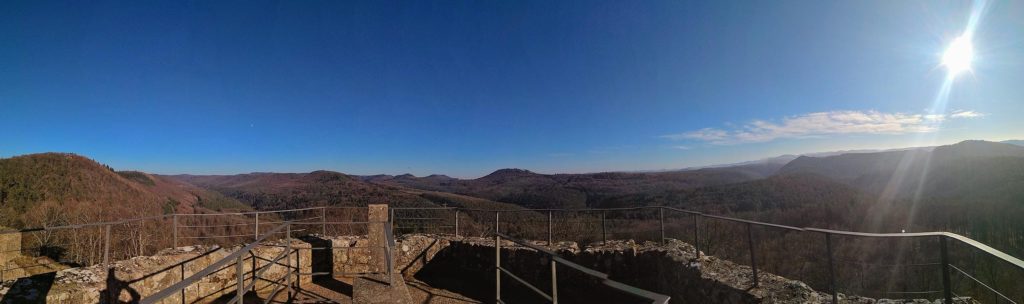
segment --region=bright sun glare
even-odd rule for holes
[[[942,64],[947,68],[950,75],[954,76],[964,71],[970,70],[973,57],[973,47],[969,37],[965,35],[957,38],[953,41],[945,52],[942,58]]]

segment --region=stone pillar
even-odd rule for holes
[[[369,244],[373,249],[369,250],[371,253],[371,260],[379,272],[386,272],[386,258],[384,248],[386,248],[386,240],[385,229],[389,214],[388,205],[384,204],[372,204],[368,206],[368,236]]]

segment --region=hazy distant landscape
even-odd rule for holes
[[[206,213],[245,210],[274,210],[320,206],[364,206],[371,203],[386,203],[395,206],[458,206],[486,209],[539,208],[604,208],[642,206],[667,206],[801,227],[815,227],[870,232],[950,231],[960,233],[1015,255],[1024,255],[1024,204],[1024,147],[1009,143],[967,141],[947,146],[818,156],[798,156],[789,161],[768,160],[702,169],[641,173],[538,174],[524,169],[501,169],[477,179],[458,179],[440,175],[417,177],[410,175],[355,176],[326,170],[307,173],[256,173],[233,175],[160,175],[131,171],[118,171],[81,155],[55,153],[25,155],[0,160],[0,225],[17,228],[97,221],[171,213]]]

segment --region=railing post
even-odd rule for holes
[[[322,230],[322,234],[325,236],[327,236],[326,229],[326,207],[322,207],[321,210],[321,218]]]
[[[104,242],[103,269],[107,276],[106,280],[107,284],[107,291],[106,289],[108,300],[109,298],[111,303],[117,302],[118,298],[117,290],[109,284],[115,279],[111,277],[116,275],[109,265],[110,245],[111,225],[109,224],[105,225]],[[6,268],[6,265],[2,266]]]
[[[699,230],[698,219],[699,215],[697,214],[693,214],[693,235],[695,250],[695,255],[698,259],[700,256],[700,249]]]
[[[835,280],[835,266],[833,256],[831,241],[831,233],[825,233],[827,255],[829,266],[829,286],[832,296],[833,304],[838,304],[838,297],[837,288]]]
[[[602,244],[606,244],[607,243],[606,232],[606,212],[602,210],[601,215],[601,222],[602,240]]]
[[[254,252],[250,250],[250,255],[252,259],[251,267],[252,271],[253,274],[251,291],[256,292],[256,282],[257,280],[256,275],[257,263],[257,259]],[[266,267],[270,267],[269,265]]]
[[[942,271],[944,290],[945,303],[953,303],[952,295],[950,274],[948,253],[947,240],[947,236],[939,236],[939,238],[941,249]]]
[[[103,262],[104,266],[104,270],[109,274],[109,269],[110,269],[109,265],[110,245],[111,225],[105,225],[104,248]]]
[[[752,224],[748,223],[746,225],[747,227],[748,244],[750,253],[752,272],[753,287],[758,287],[758,278],[757,265],[755,255],[755,250],[753,240]]]
[[[457,208],[455,211],[455,237],[458,238],[459,236],[459,211]]]
[[[293,272],[292,263],[291,230],[291,223],[286,223],[286,254],[287,264],[286,281],[286,285],[288,289],[288,302],[292,299],[293,295],[292,276],[292,270]]]
[[[236,278],[237,276],[236,283],[236,299],[235,303],[244,303],[243,299],[244,297],[245,290],[243,289],[244,285],[244,280],[243,259],[241,254],[236,259]]]
[[[500,303],[501,297],[501,280],[500,251],[500,247],[501,237],[496,232],[495,237],[495,280],[496,278],[495,293],[496,301],[494,302]]]
[[[548,247],[552,246],[553,242],[553,228],[552,224],[553,212],[552,210],[548,210],[548,219],[547,223],[548,233]]]
[[[499,233],[500,223],[500,213],[499,211],[495,211],[495,234]]]
[[[659,207],[660,228],[660,236],[662,245],[666,244],[665,230],[664,211],[664,207]]]
[[[259,239],[259,214],[258,211],[255,215],[254,241]]]
[[[176,248],[178,247],[178,214],[176,213],[174,214],[173,215],[173,247]]]
[[[553,257],[554,256],[550,257],[551,275],[551,295],[553,304],[557,304],[558,302],[557,273],[556,269],[557,264]]]

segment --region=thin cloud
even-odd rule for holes
[[[689,150],[692,148],[688,146],[679,145],[671,147],[674,149],[681,150]]]
[[[758,120],[728,129],[708,128],[682,133],[665,135],[660,137],[671,140],[689,140],[702,141],[718,145],[764,142],[788,138],[810,138],[830,135],[851,134],[892,134],[925,133],[938,131],[939,123],[949,119],[980,117],[984,115],[973,111],[956,111],[949,115],[939,114],[923,114],[889,113],[874,111],[832,111],[805,114],[783,118],[780,123]]]
[[[985,116],[985,114],[974,111],[968,110],[958,110],[953,112],[950,116],[952,118],[974,118],[981,117]]]

